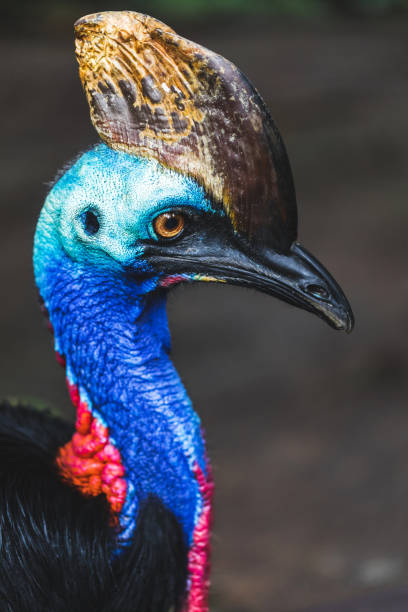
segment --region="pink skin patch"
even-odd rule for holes
[[[167,288],[173,286],[182,282],[190,282],[194,281],[209,282],[219,282],[226,283],[225,279],[215,277],[203,274],[182,274],[178,275],[173,275],[165,277],[160,280],[160,287]]]
[[[160,286],[165,288],[178,284],[182,282],[188,281],[191,279],[186,275],[171,275],[173,276],[168,276],[164,278],[160,281]]]
[[[193,532],[193,542],[190,548],[188,558],[188,570],[189,574],[188,583],[188,593],[183,612],[208,612],[209,608],[208,602],[208,598],[210,582],[210,565],[211,543],[210,543],[212,519],[212,504],[214,489],[214,485],[210,465],[207,465],[208,476],[206,477],[198,464],[194,464],[194,473],[199,485],[199,489],[203,499],[203,509]]]
[[[84,494],[90,496],[96,496],[102,493],[106,495],[113,514],[113,523],[117,524],[117,515],[122,509],[126,498],[127,484],[123,477],[125,472],[119,451],[109,442],[108,428],[93,416],[86,403],[81,400],[77,386],[71,384],[67,381],[71,400],[77,409],[76,430],[71,440],[59,449],[56,462],[63,478],[76,487]]]
[[[64,368],[66,367],[66,360],[64,356],[62,355],[57,351],[56,352],[56,359],[59,365]]]

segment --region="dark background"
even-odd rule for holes
[[[31,250],[34,227],[50,180],[60,165],[96,139],[79,82],[72,44],[72,21],[87,12],[110,8],[140,9],[170,23],[178,32],[228,57],[244,70],[265,98],[284,137],[293,166],[300,209],[300,239],[329,268],[348,294],[356,315],[356,328],[351,336],[334,332],[318,319],[265,296],[235,288],[204,285],[177,290],[169,303],[175,360],[205,426],[217,484],[214,539],[213,610],[217,612],[290,612],[321,602],[337,601],[364,592],[408,585],[408,277],[407,268],[408,176],[407,172],[408,2],[384,0],[337,2],[310,0],[240,2],[236,0],[130,2],[126,5],[23,1],[1,7],[1,57],[0,272],[0,395],[34,402],[72,415],[61,370],[55,362],[51,340],[39,311],[32,275]]]

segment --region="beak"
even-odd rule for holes
[[[349,303],[343,291],[331,275],[317,259],[297,242],[292,245],[289,254],[285,255],[271,251],[263,253],[262,262],[258,264],[260,268],[255,274],[256,278],[250,278],[248,285],[275,296],[286,302],[315,314],[324,320],[335,329],[350,333],[354,326],[354,316]],[[242,275],[243,280],[247,277],[246,270]],[[252,276],[250,272],[248,276]]]
[[[294,242],[287,253],[283,254],[266,247],[259,248],[237,241],[224,240],[222,245],[213,237],[207,236],[206,240],[177,247],[166,246],[165,250],[146,253],[155,270],[162,275],[162,286],[173,284],[171,279],[208,280],[228,283],[255,289],[278,298],[286,302],[313,313],[323,319],[335,329],[351,332],[354,325],[354,317],[348,301],[339,285],[319,261],[298,243]]]

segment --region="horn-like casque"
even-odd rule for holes
[[[82,18],[75,23],[77,57],[80,65],[80,77],[88,99],[92,121],[99,135],[110,147],[136,155],[155,159],[168,168],[192,177],[202,185],[214,204],[223,208],[231,220],[234,230],[252,242],[261,241],[265,245],[285,253],[297,237],[297,209],[291,169],[282,139],[261,97],[240,70],[226,59],[178,35],[170,28],[154,18],[130,11],[96,13]]]

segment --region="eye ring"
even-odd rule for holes
[[[156,217],[153,222],[153,229],[158,237],[164,239],[173,239],[179,236],[183,232],[185,225],[185,216],[180,212],[174,211],[170,211],[161,214]]]

